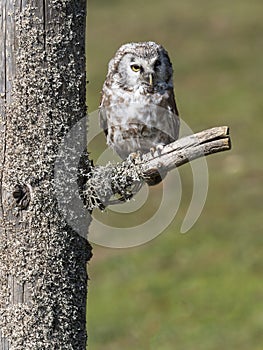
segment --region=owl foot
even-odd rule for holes
[[[154,152],[155,154],[156,148],[155,147],[151,147],[150,150],[150,154],[151,152],[152,157],[154,157]]]
[[[128,159],[127,157],[128,162],[135,163],[133,164],[140,163],[142,160],[142,155],[140,151],[136,151],[138,152],[131,152],[133,153],[129,154]]]
[[[158,156],[160,156],[164,147],[162,144],[158,144],[156,147],[152,147],[150,148],[150,152],[152,156],[153,157],[154,157],[154,153],[157,151]]]
[[[164,147],[162,144],[158,144],[156,147],[156,148],[158,155],[161,155],[162,151]]]

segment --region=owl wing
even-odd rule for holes
[[[103,129],[106,136],[108,135],[108,123],[106,109],[110,106],[111,102],[112,91],[111,90],[112,79],[112,75],[116,68],[114,67],[115,61],[113,57],[109,62],[108,67],[108,71],[107,76],[102,88],[101,97],[99,108],[99,122],[102,129]]]
[[[166,103],[162,107],[168,108],[171,112],[172,114],[172,129],[171,131],[175,141],[176,140],[177,140],[179,136],[179,132],[180,124],[179,114],[175,99],[174,91],[173,88],[169,88],[168,91],[168,97],[164,102]]]
[[[103,130],[106,136],[108,135],[108,126],[106,114],[103,108],[100,108],[99,111],[99,118],[100,126]]]
[[[107,117],[105,109],[105,106],[108,105],[109,102],[107,97],[105,95],[103,90],[102,89],[102,94],[99,109],[99,120],[100,126],[103,130],[106,136],[108,135],[108,126]]]
[[[179,114],[175,99],[174,92],[172,88],[171,91],[168,103],[171,107],[173,112],[176,116],[179,116]]]

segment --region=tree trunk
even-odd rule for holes
[[[86,86],[85,71],[85,35],[86,1],[60,0],[24,1],[0,0],[0,186],[0,349],[69,349],[84,350],[86,346],[86,305],[87,283],[86,264],[92,254],[84,232],[88,227],[91,217],[81,212],[82,231],[70,224],[78,221],[78,213],[72,209],[72,203],[80,201],[75,187],[79,155],[79,149],[85,145]],[[73,141],[68,145],[62,142],[78,121],[76,148]],[[64,177],[63,188],[59,188],[60,180]],[[66,200],[58,200],[59,195]],[[61,206],[67,207],[63,213]]]

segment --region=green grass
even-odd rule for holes
[[[191,198],[192,182],[190,167],[186,166],[180,170],[183,194],[179,210],[174,220],[164,233],[145,245],[130,249],[113,249],[94,246],[94,256],[89,266],[88,326],[90,350],[148,349],[173,350],[215,350],[220,349],[261,350],[263,346],[263,244],[262,197],[263,193],[262,138],[263,92],[262,0],[236,0],[231,2],[215,0],[157,1],[100,1],[89,2],[88,33],[88,102],[90,112],[96,109],[99,103],[101,87],[106,74],[108,62],[120,44],[131,41],[153,40],[165,45],[175,66],[175,89],[181,116],[195,132],[217,125],[229,125],[233,144],[231,152],[214,155],[207,159],[209,170],[209,188],[208,197],[202,214],[197,222],[187,234],[181,235],[179,231]],[[116,217],[109,212],[96,215],[123,227],[127,217],[122,215]],[[150,215],[160,192],[153,190],[147,209],[137,215]]]

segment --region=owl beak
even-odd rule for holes
[[[153,84],[153,74],[150,73],[149,76],[149,84],[152,88]]]

